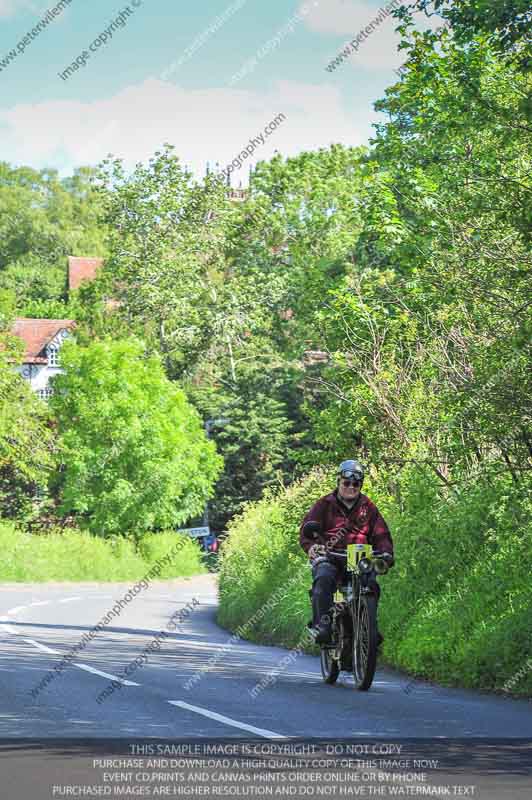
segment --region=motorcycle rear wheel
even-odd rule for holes
[[[355,684],[355,688],[361,691],[367,691],[371,686],[376,668],[377,656],[377,607],[376,598],[372,595],[361,595],[358,609],[358,618],[353,637],[353,676]]]

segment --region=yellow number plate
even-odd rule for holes
[[[365,557],[371,559],[373,550],[372,544],[347,544],[347,563],[348,567],[352,568],[356,567],[361,558]]]

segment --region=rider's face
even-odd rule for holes
[[[341,478],[339,482],[338,492],[341,498],[348,501],[353,501],[357,499],[360,494],[361,483],[358,480]]]

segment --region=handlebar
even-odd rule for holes
[[[371,554],[371,559],[369,562],[367,557],[358,561],[359,569],[363,572],[368,572],[373,569],[379,575],[386,573],[394,564],[394,559],[392,554],[379,552],[374,550]],[[347,550],[331,550],[318,556],[310,562],[314,565],[322,561],[333,560],[336,558],[346,560],[348,555]]]
[[[347,558],[347,550],[331,550],[326,553],[326,556],[337,556]],[[383,557],[384,555],[391,556],[391,554],[387,553],[383,553],[379,551],[372,551],[372,557]]]

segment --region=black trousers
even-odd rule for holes
[[[313,579],[312,592],[313,625],[317,625],[321,622],[327,624],[330,618],[330,612],[334,602],[334,594],[338,584],[345,576],[345,566],[342,564],[337,565],[329,561],[320,561],[312,566],[312,575]],[[380,595],[380,588],[373,574],[369,581],[375,592],[377,601],[378,602]]]

